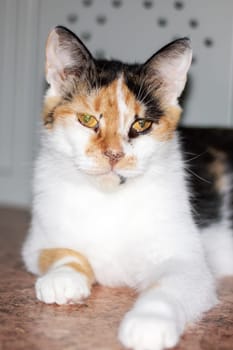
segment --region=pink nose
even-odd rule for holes
[[[125,153],[118,151],[109,149],[104,152],[104,155],[109,158],[110,165],[113,166],[122,158],[123,158],[124,154]]]

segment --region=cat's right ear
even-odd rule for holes
[[[61,26],[56,26],[50,33],[47,40],[46,49],[46,64],[45,69],[47,82],[51,85],[52,90],[55,95],[60,95],[66,82],[69,81],[70,76],[74,76],[77,81],[82,81],[86,77],[87,73],[94,70],[94,60],[91,54],[85,46],[77,36],[66,28]]]

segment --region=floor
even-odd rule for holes
[[[136,296],[133,291],[126,289],[112,289],[96,286],[91,297],[82,305],[71,305],[67,306],[45,305],[36,300],[33,287],[35,278],[24,270],[20,257],[20,248],[29,223],[29,213],[23,210],[0,208],[0,267],[0,350],[35,350],[39,349],[74,350],[121,350],[122,348],[116,339],[118,325],[123,315],[130,307],[134,301]],[[219,285],[219,296],[222,303],[210,312],[197,324],[188,328],[176,350],[233,350],[233,278],[225,278]]]

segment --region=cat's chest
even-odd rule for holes
[[[66,213],[73,225],[73,230],[79,230],[84,233],[86,238],[91,238],[93,240],[115,241],[115,245],[122,240],[127,241],[127,236],[133,235],[135,238],[140,236],[140,232],[150,231],[150,223],[155,222],[155,215],[154,210],[156,210],[157,202],[152,198],[153,194],[147,189],[140,191],[135,191],[131,190],[114,193],[103,194],[92,191],[92,189],[83,190],[77,191],[77,195],[72,194],[67,202]]]
[[[150,190],[150,196],[146,189],[143,191],[136,191],[132,194],[130,191],[125,195],[110,194],[106,196],[99,196],[85,190],[85,198],[80,193],[77,201],[73,201],[67,207],[67,215],[69,218],[69,224],[72,225],[69,235],[73,247],[83,252],[89,260],[93,268],[98,281],[102,284],[113,286],[125,284],[133,286],[137,285],[140,280],[140,276],[145,276],[149,270],[148,266],[158,262],[161,258],[161,243],[157,233],[155,209],[156,205]]]
[[[142,184],[117,193],[102,194],[90,188],[58,187],[56,192],[50,197],[48,205],[49,219],[48,233],[50,242],[54,245],[78,250],[88,258],[94,270],[98,282],[105,285],[114,286],[126,284],[132,286],[140,285],[141,275],[144,281],[151,269],[163,260],[169,254],[166,240],[163,238],[173,230],[173,222],[167,219],[169,215],[169,198],[166,198],[168,191],[164,191],[164,187],[157,187]]]
[[[101,217],[85,226],[86,237],[83,243],[83,250],[90,262],[94,270],[98,282],[104,285],[112,286],[125,285],[135,286],[139,283],[140,275],[145,276],[148,266],[148,260],[154,254],[159,255],[159,245],[157,242],[155,228],[151,227],[146,228],[140,223],[137,224],[137,220],[119,211],[117,217],[107,209],[105,217]]]

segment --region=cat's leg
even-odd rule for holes
[[[217,302],[213,280],[204,262],[203,263],[186,261],[180,262],[173,261],[171,265],[164,270],[152,287],[144,291],[138,299],[133,307],[125,316],[121,324],[119,332],[119,338],[123,345],[134,350],[159,350],[175,346],[184,330],[185,326],[188,322],[196,320],[202,313],[212,307]]]
[[[91,287],[95,280],[93,271],[87,259],[80,253],[71,249],[61,248],[55,248],[53,249],[45,249],[40,252],[38,264],[41,275],[37,280],[35,285],[37,298],[46,303],[56,303],[60,305],[63,304],[78,303],[90,295]]]

